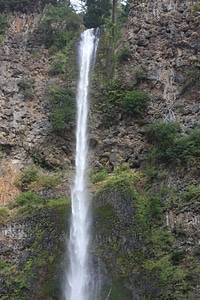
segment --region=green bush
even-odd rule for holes
[[[44,36],[44,40],[46,47],[51,48],[51,52],[56,52],[61,50],[71,42],[75,38],[77,41],[77,33],[79,33],[80,27],[82,20],[80,15],[76,14],[71,6],[69,1],[64,0],[59,2],[55,5],[50,5],[45,12],[45,16],[41,21],[39,25],[39,29],[43,32]]]
[[[124,48],[123,48],[121,52],[118,53],[117,58],[120,63],[122,63],[128,61],[129,58],[131,58],[131,52],[130,48],[126,47]]]
[[[94,184],[105,180],[108,176],[108,172],[106,168],[103,168],[102,170],[93,174],[92,174],[91,178],[91,182]]]
[[[140,90],[133,90],[131,91],[127,91],[124,95],[123,104],[122,102],[123,110],[124,112],[129,114],[132,115],[142,115],[145,111],[147,107],[148,95],[144,92]]]
[[[8,208],[6,207],[0,207],[0,225],[1,225],[5,222],[9,215],[8,210]]]
[[[5,261],[1,259],[0,260],[0,274],[5,275],[6,272],[4,271],[12,266],[12,263],[7,261]]]
[[[3,34],[5,31],[8,23],[7,18],[7,17],[4,13],[0,13],[0,34]]]
[[[139,85],[141,82],[147,79],[147,73],[140,67],[142,66],[137,66],[134,71],[134,74],[135,86]]]
[[[16,204],[18,206],[22,206],[34,204],[41,203],[44,201],[42,197],[41,197],[35,193],[31,191],[26,191],[28,192],[24,192],[19,195],[16,199],[15,205]]]
[[[76,106],[75,95],[73,91],[68,89],[60,88],[56,87],[52,87],[49,91],[48,95],[49,99],[51,102],[51,120],[54,130],[59,131],[70,127],[74,125],[76,110]]]
[[[174,142],[172,146],[172,149],[174,153],[175,157],[182,161],[186,161],[189,157],[200,157],[200,130],[194,129],[195,130],[191,130],[185,135],[180,137],[180,136],[174,140]]]
[[[38,176],[38,168],[34,166],[32,166],[28,167],[24,172],[22,172],[16,180],[16,182],[15,182],[18,187],[22,188],[37,180]]]
[[[183,85],[182,92],[183,93],[191,89],[191,88],[200,84],[200,70],[196,67],[194,67],[190,69],[185,71],[185,74],[187,79],[185,84]]]
[[[67,59],[65,54],[60,53],[54,62],[53,62],[51,67],[49,71],[51,75],[65,75],[66,73],[66,63]]]
[[[39,186],[47,188],[49,188],[57,186],[60,182],[61,180],[59,176],[57,175],[47,176],[49,175],[40,175],[37,179],[31,186]]]
[[[172,158],[174,158],[174,154],[172,150],[172,146],[180,130],[180,125],[176,122],[173,121],[169,122],[157,122],[148,126],[147,131],[148,140],[155,144],[155,150],[153,154],[158,160],[162,160],[166,162],[171,161]]]
[[[188,186],[186,190],[183,194],[182,196],[185,203],[188,204],[200,204],[200,185],[196,186],[190,185],[192,186]]]
[[[185,252],[183,251],[174,251],[171,256],[171,260],[172,264],[176,266],[180,264],[183,259],[185,255]]]
[[[182,164],[186,162],[190,157],[199,158],[200,156],[200,130],[196,129],[190,130],[187,134],[180,136],[180,124],[173,121],[165,123],[161,122],[157,122],[150,125],[147,129],[147,134],[149,141],[155,145],[151,152],[151,156],[166,163],[174,162],[178,162]]]
[[[33,99],[34,97],[34,91],[32,86],[28,79],[24,78],[18,83],[18,85],[20,89],[21,90],[23,91],[25,99]]]

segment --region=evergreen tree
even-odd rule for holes
[[[99,27],[105,23],[105,19],[109,17],[110,16],[110,12],[111,6],[110,0],[85,0],[86,8],[85,14],[83,19],[84,21],[85,26],[88,28],[95,28]]]

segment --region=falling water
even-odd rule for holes
[[[86,179],[87,157],[88,152],[87,135],[88,98],[90,76],[90,72],[94,59],[98,44],[98,40],[94,29],[88,29],[82,33],[79,48],[79,56],[80,74],[77,97],[77,117],[76,140],[76,174],[71,193],[72,207],[72,214],[69,243],[68,247],[70,268],[67,272],[67,281],[64,293],[65,293],[65,300],[87,300],[91,299],[91,285],[92,279],[90,275],[88,253],[90,234],[89,203],[88,195],[86,187]]]

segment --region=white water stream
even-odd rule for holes
[[[98,44],[98,39],[95,35],[95,29],[88,29],[82,33],[79,48],[79,61],[80,71],[77,96],[77,117],[76,140],[76,173],[74,182],[71,193],[72,208],[72,212],[69,243],[68,245],[69,259],[69,269],[67,272],[67,280],[64,293],[65,300],[87,300],[91,299],[92,279],[90,275],[89,264],[88,249],[90,237],[89,199],[87,189],[86,171],[87,165],[88,146],[87,139],[88,96],[89,92],[90,73]]]

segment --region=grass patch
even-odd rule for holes
[[[4,224],[8,218],[9,216],[9,211],[7,207],[0,207],[0,226]]]

